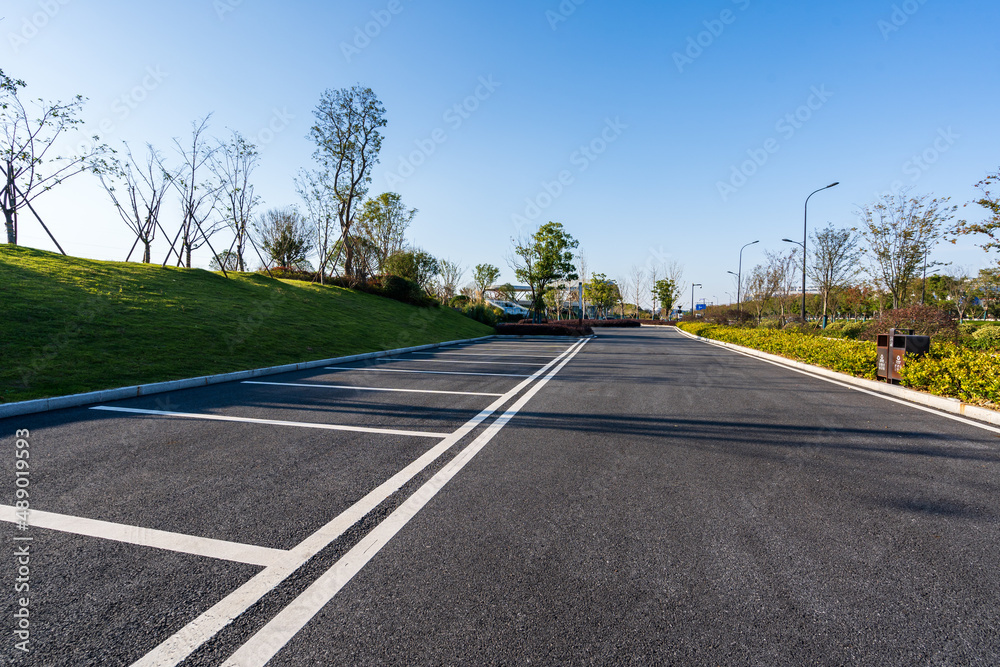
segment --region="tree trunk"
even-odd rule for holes
[[[7,239],[7,243],[14,245],[17,245],[17,238],[15,224],[15,214],[14,210],[8,210],[4,209],[5,220],[5,224]]]
[[[147,264],[151,263],[151,243],[147,240],[143,240],[144,246],[143,263]]]

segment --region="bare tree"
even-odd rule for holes
[[[861,219],[861,234],[868,246],[865,250],[869,258],[871,276],[892,296],[892,307],[897,308],[905,303],[909,284],[917,274],[932,246],[940,239],[942,228],[952,217],[957,207],[947,205],[949,198],[931,199],[927,196],[909,197],[905,193],[901,195],[887,195],[878,201],[862,208],[858,212]]]
[[[460,283],[466,270],[457,262],[443,259],[439,261],[439,273],[441,277],[441,291],[445,302],[455,296],[458,284]]]
[[[256,145],[249,141],[237,131],[233,131],[229,142],[219,142],[209,166],[221,187],[221,197],[225,223],[232,229],[235,238],[229,252],[233,253],[234,268],[241,272],[246,271],[245,260],[246,245],[252,241],[249,228],[254,211],[260,201],[250,180],[251,175],[259,164],[259,156]]]
[[[848,228],[836,229],[829,222],[824,229],[817,231],[812,235],[810,264],[807,273],[820,293],[822,300],[822,321],[824,329],[827,322],[827,313],[832,292],[850,284],[861,273],[860,264],[861,251],[858,247],[859,240],[854,230]]]
[[[192,122],[192,133],[189,146],[185,146],[175,137],[174,142],[177,152],[181,158],[181,164],[169,181],[179,195],[181,211],[181,224],[171,244],[164,265],[169,261],[172,253],[177,255],[177,264],[190,268],[193,251],[207,244],[215,257],[217,255],[208,238],[217,231],[223,223],[209,220],[216,209],[223,185],[211,175],[206,178],[205,171],[211,172],[211,165],[217,148],[209,145],[205,133],[211,113],[201,120]],[[180,247],[176,245],[179,239]]]
[[[34,215],[61,252],[62,248],[32,206],[32,202],[40,195],[73,176],[87,170],[100,171],[102,164],[101,158],[111,152],[106,145],[97,143],[97,137],[76,156],[49,155],[57,141],[65,133],[76,129],[83,122],[78,117],[86,100],[78,95],[69,103],[35,100],[36,112],[28,112],[18,93],[27,85],[22,80],[10,78],[0,69],[0,173],[3,177],[3,187],[0,191],[0,209],[4,214],[7,243],[18,244],[18,214],[25,207]]]
[[[744,290],[755,309],[758,325],[762,319],[762,315],[777,290],[778,276],[770,265],[758,264],[751,271],[747,278]]]
[[[165,196],[169,188],[170,173],[164,171],[159,154],[151,144],[147,144],[147,154],[142,162],[137,160],[127,143],[123,142],[126,159],[120,162],[113,159],[105,161],[105,166],[98,175],[120,217],[137,238],[126,258],[128,262],[134,249],[141,243],[143,247],[143,263],[151,263],[151,245],[158,230],[162,230],[159,221],[160,210]]]
[[[336,227],[338,203],[328,172],[303,170],[295,181],[296,188],[305,205],[315,244],[314,247],[318,255],[318,271],[320,283],[325,285],[325,277],[329,268],[337,266],[342,244],[338,246],[339,239],[333,237]]]
[[[801,274],[801,264],[795,250],[785,252],[765,251],[765,256],[767,269],[770,274],[774,290],[772,298],[777,300],[779,320],[783,326],[785,322],[785,312],[790,303],[792,295],[798,284],[798,278]]]
[[[313,156],[327,172],[338,205],[337,216],[340,226],[341,238],[345,240],[345,272],[352,278],[359,277],[354,265],[354,249],[350,239],[354,222],[371,179],[371,169],[377,163],[383,137],[380,131],[386,124],[384,107],[370,88],[355,87],[325,91],[314,111],[316,122],[309,134],[317,146]]]
[[[630,272],[630,281],[629,285],[635,298],[635,315],[637,320],[640,316],[640,301],[641,295],[645,294],[647,290],[647,275],[644,269],[637,265],[633,265]]]

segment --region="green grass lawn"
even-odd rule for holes
[[[18,246],[0,245],[0,402],[10,402],[355,354],[488,335],[493,330],[448,308],[418,308],[384,298],[335,287],[269,279],[266,275],[230,273],[230,279],[210,271],[80,259]]]

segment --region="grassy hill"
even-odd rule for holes
[[[276,280],[257,274],[230,274],[230,279],[210,271],[80,259],[18,246],[0,245],[0,402],[9,402],[347,355],[492,334],[491,329],[448,308],[418,308],[384,298],[335,287]]]

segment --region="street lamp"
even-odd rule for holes
[[[738,304],[738,312],[741,316],[741,287],[742,253],[745,248],[754,244],[759,243],[759,239],[755,241],[747,244],[740,248],[739,259],[739,263],[737,276],[738,282],[737,300]]]
[[[695,317],[695,313],[694,292],[694,288],[703,286],[701,284],[692,284],[692,295],[691,299],[692,309],[691,307],[692,319],[696,318]]]
[[[803,260],[802,289],[801,316],[804,324],[806,321],[806,269],[807,251],[806,247],[807,241],[807,216],[809,199],[815,194],[819,192],[839,185],[839,182],[835,182],[814,191],[806,198],[804,208],[804,224],[803,241],[801,245],[803,248]]]

